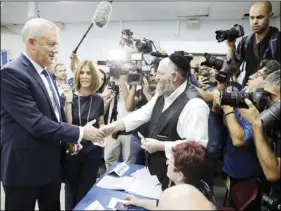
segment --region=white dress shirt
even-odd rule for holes
[[[60,122],[59,112],[56,106],[55,105],[53,94],[49,86],[49,84],[46,78],[42,72],[45,69],[43,68],[29,57],[26,53],[23,52],[23,53],[26,57],[32,64],[36,70],[42,80],[45,87],[48,93],[49,97],[51,101],[52,107],[54,111],[58,122]],[[83,129],[84,128],[80,127],[80,132],[79,136],[78,143],[80,143],[83,137]],[[59,96],[57,92],[56,91],[56,96],[55,96],[58,100],[59,106],[61,106],[60,103]],[[54,90],[56,90],[54,85],[51,79],[51,84]]]
[[[183,140],[172,142],[165,142],[165,152],[167,157],[170,157],[171,153],[171,148],[177,144],[183,142],[187,140],[192,141],[196,141],[206,147],[208,142],[208,126],[209,108],[205,101],[199,98],[193,98],[186,104],[179,117],[177,125],[177,133]],[[159,95],[156,93],[155,95],[148,103],[138,110],[128,115],[122,119],[125,126],[126,132],[131,131],[137,128],[150,120],[154,106]],[[185,90],[187,83],[188,82],[184,82],[181,86],[176,89],[170,96],[164,96],[164,106],[162,112],[164,112]]]

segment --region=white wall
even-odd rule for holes
[[[215,30],[224,29],[229,29],[233,24],[237,23],[243,25],[246,35],[252,32],[249,26],[248,19],[244,20],[209,20],[201,21],[200,26],[200,30],[188,30],[186,26],[186,21],[180,21],[179,33],[177,37],[177,21],[167,21],[123,22],[123,28],[128,28],[132,30],[135,38],[141,38],[145,37],[151,39],[155,42],[156,47],[159,47],[160,41],[197,41],[216,42],[215,37]],[[117,48],[120,39],[122,27],[121,22],[112,22],[108,24],[107,28],[99,29],[93,27],[78,50],[78,56],[82,59],[87,59],[100,60],[109,59],[109,53],[110,49]],[[69,58],[71,53],[79,42],[89,25],[87,24],[66,24],[61,31],[60,38],[60,46],[59,61],[69,66],[70,60]],[[7,32],[7,30],[1,30],[1,48],[6,49],[10,52],[11,58],[15,58],[23,50],[23,46],[20,35],[16,35],[12,33]],[[206,52],[214,52],[214,43],[211,50],[206,45]],[[278,20],[273,20],[273,25],[280,24],[280,16]],[[218,43],[215,45],[222,45],[226,45],[223,43]]]

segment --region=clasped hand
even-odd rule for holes
[[[107,137],[113,134],[116,128],[115,124],[114,123],[112,124],[106,125],[98,129],[93,126],[93,125],[96,121],[97,120],[93,120],[85,125],[83,128],[84,132],[84,134],[83,138],[92,142],[97,145],[104,147],[106,144],[106,137]]]

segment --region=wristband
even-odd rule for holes
[[[229,112],[225,114],[224,113],[224,117],[225,117],[230,114],[234,113],[234,111],[230,111],[232,112]]]

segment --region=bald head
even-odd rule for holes
[[[270,26],[270,22],[273,15],[272,12],[272,6],[270,2],[266,1],[264,2],[258,2],[256,3],[251,7],[249,17],[250,25],[252,29],[256,34],[261,34],[259,35],[265,34],[268,30]]]
[[[272,6],[271,2],[267,1],[263,1],[261,2],[257,2],[254,4],[252,6],[250,10],[250,12],[251,14],[251,11],[258,10],[264,10],[268,15],[272,13]]]
[[[167,189],[164,191],[159,201],[158,210],[216,210],[216,207],[197,189],[193,186],[185,184],[180,184]]]

